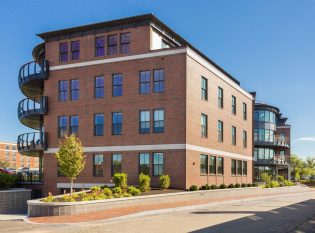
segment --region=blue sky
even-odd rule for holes
[[[18,87],[17,76],[19,67],[23,64],[32,60],[31,53],[33,47],[41,41],[35,34],[46,31],[102,21],[151,12],[212,59],[240,81],[243,88],[249,91],[257,91],[257,99],[279,107],[285,116],[289,117],[289,122],[292,126],[292,152],[302,156],[315,155],[315,100],[315,1],[309,0],[300,1],[284,0],[252,0],[226,1],[222,0],[178,1],[121,0],[105,1],[11,1],[2,1],[0,8],[0,78],[1,82],[0,89],[0,141],[16,141],[17,134],[32,131],[19,123],[16,112],[17,104],[23,97]]]

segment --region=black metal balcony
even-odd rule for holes
[[[273,137],[272,140],[269,141],[265,140],[261,140],[258,138],[254,138],[254,144],[258,146],[267,146],[272,147],[289,148],[290,146],[290,139],[287,137],[282,136],[278,135],[277,135]]]
[[[19,78],[19,86],[24,95],[31,98],[42,95],[43,94],[44,86],[44,80],[48,79],[49,67],[49,62],[46,60],[42,60],[38,61],[34,61],[27,63],[20,68],[19,75],[18,80]]]
[[[18,103],[18,117],[21,123],[28,127],[38,130],[40,130],[42,126],[43,120],[43,116],[47,113],[48,109],[48,97],[44,96],[38,96],[40,97],[28,98],[24,99]]]
[[[47,137],[46,133],[42,132],[31,132],[33,133],[28,133],[22,134],[18,136],[17,144],[19,153],[22,154],[30,156],[38,156],[42,155],[43,151],[48,149],[47,148]]]
[[[285,166],[289,166],[290,162],[290,156],[288,155],[280,155],[276,154],[278,155],[274,155],[274,157],[269,159],[258,159],[255,161],[254,162],[255,165],[274,165]]]

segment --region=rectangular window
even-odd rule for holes
[[[232,112],[235,116],[236,114],[236,97],[232,95]]]
[[[209,159],[209,173],[212,174],[216,174],[216,157],[214,156],[210,156]]]
[[[10,146],[8,145],[6,145],[5,148],[6,150],[10,150]]]
[[[122,171],[122,155],[120,154],[115,154],[117,153],[113,154],[112,155],[112,176],[117,173],[121,173]]]
[[[140,153],[139,156],[139,174],[141,173],[147,175],[149,175],[150,171],[150,154],[148,153]]]
[[[102,177],[103,175],[104,156],[105,155],[99,154],[95,155],[93,155],[94,159],[93,157],[93,176],[98,177]]]
[[[200,174],[208,174],[208,155],[200,155]]]
[[[64,137],[67,133],[67,117],[65,116],[61,116],[59,117],[58,118],[58,137]]]
[[[80,58],[80,41],[72,41],[71,44],[71,60],[79,60]]]
[[[223,90],[222,88],[218,87],[218,106],[219,108],[223,108],[224,106],[223,99],[224,95]]]
[[[208,80],[206,78],[202,77],[201,78],[201,98],[204,100],[208,100]]]
[[[102,113],[97,113],[99,114],[94,114],[94,136],[103,136],[104,134],[104,114]]]
[[[113,55],[117,54],[118,50],[118,40],[117,42],[118,38],[117,35],[109,35],[108,38],[108,55]]]
[[[140,111],[140,131],[139,129],[140,134],[146,134],[150,133],[150,111]]]
[[[78,134],[79,120],[78,116],[76,115],[72,115],[74,116],[70,116],[70,134],[78,135],[76,134]]]
[[[77,79],[75,80],[71,80],[71,100],[74,101],[78,100],[79,98],[79,80]]]
[[[64,81],[59,81],[59,101],[64,102],[62,101],[67,101],[68,95],[68,81],[62,80]]]
[[[139,76],[140,76],[139,79],[140,79],[139,92],[141,94],[146,94],[150,93],[150,71],[140,71]]]
[[[236,145],[236,127],[232,126],[232,145]]]
[[[129,54],[130,50],[130,33],[121,33],[120,36],[120,49],[122,54]]]
[[[218,123],[218,142],[223,142],[224,138],[224,127],[223,122],[219,120]]]
[[[9,151],[5,151],[5,159],[8,160],[9,160]]]
[[[112,80],[112,96],[122,96],[123,92],[123,78],[122,74],[114,74]]]
[[[104,96],[104,76],[99,76],[95,77],[95,98],[103,98]]]
[[[243,175],[245,175],[246,177],[247,173],[247,161],[243,161]]]
[[[59,46],[59,60],[62,62],[67,62],[68,60],[68,42],[63,42],[65,43],[60,43]]]
[[[112,135],[122,135],[122,125],[123,117],[121,112],[113,112],[112,115]]]
[[[96,37],[95,40],[95,55],[96,57],[105,56],[105,38],[103,37]]]
[[[245,103],[243,103],[243,120],[247,120],[247,104]]]
[[[208,128],[207,115],[203,114],[201,114],[201,137],[207,137],[208,135]]]
[[[154,110],[154,125],[153,132],[156,133],[163,133],[164,131],[164,110]]]
[[[164,162],[163,160],[164,154],[162,153],[153,153],[153,175],[155,176],[159,176],[163,175],[164,166]]]
[[[231,173],[232,175],[236,175],[236,160],[235,159],[231,159]]]
[[[154,70],[154,92],[164,92],[164,69],[157,69],[159,70]]]
[[[247,131],[243,130],[243,148],[247,148]]]
[[[218,157],[217,160],[217,173],[221,175],[225,174],[224,173],[224,161],[223,157]]]
[[[238,175],[242,175],[242,160],[237,160],[237,173]]]

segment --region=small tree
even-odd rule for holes
[[[10,167],[10,165],[8,161],[4,160],[0,160],[0,168],[6,168]]]
[[[58,152],[55,154],[56,160],[57,158],[58,168],[59,172],[66,176],[70,181],[71,182],[70,189],[70,195],[72,195],[72,192],[73,182],[79,174],[83,169],[85,165],[85,157],[83,153],[83,149],[81,143],[81,141],[74,135],[69,135],[71,136],[66,136],[65,140],[60,144]]]

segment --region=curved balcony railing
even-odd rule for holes
[[[48,97],[44,96],[37,96],[39,97],[30,98],[26,98],[19,102],[18,107],[18,117],[21,123],[31,128],[38,130],[42,127],[43,117],[43,115],[47,113],[48,109]]]
[[[34,61],[27,63],[20,68],[19,73],[19,84],[20,88],[24,95],[28,97],[33,97],[37,96],[42,95],[44,87],[44,80],[48,78],[49,68],[49,62],[46,60],[41,60],[37,61]]]
[[[254,137],[254,141],[255,145],[270,146],[276,146],[280,147],[289,148],[290,146],[290,139],[287,137],[282,136],[278,135],[277,135],[272,138],[268,140],[262,140],[256,137]]]
[[[289,165],[290,163],[290,156],[288,155],[283,155],[276,154],[273,158],[267,159],[262,159],[256,158],[256,161],[254,158],[254,162],[255,164],[266,165]]]
[[[18,136],[17,144],[19,153],[26,155],[33,156],[37,156],[41,155],[43,151],[47,149],[47,137],[46,133],[42,132],[31,132],[33,133],[28,133],[22,134]]]

